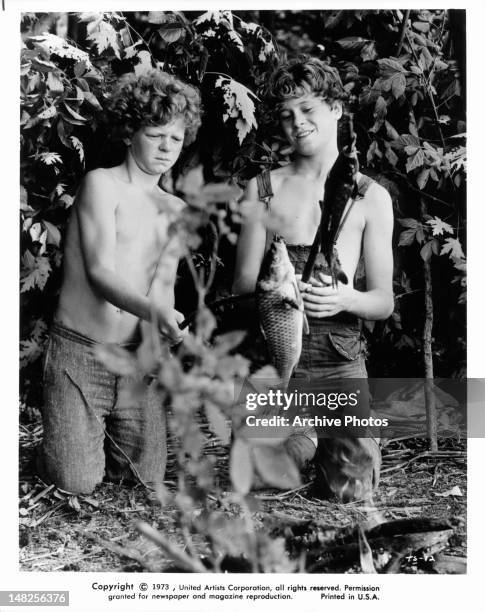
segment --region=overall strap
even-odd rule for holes
[[[347,210],[343,216],[335,236],[335,242],[336,242],[341,232],[350,212],[354,205],[357,200],[363,198],[369,187],[374,181],[373,179],[366,175],[363,174],[356,187],[356,193],[354,197],[353,197]]]
[[[258,196],[261,201],[264,202],[267,211],[269,212],[271,207],[271,198],[274,196],[271,181],[270,170],[264,170],[260,173],[256,177],[258,192]]]

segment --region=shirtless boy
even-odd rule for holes
[[[66,237],[64,259],[64,278],[44,360],[44,440],[43,469],[45,477],[62,489],[77,493],[89,493],[105,476],[115,480],[136,476],[145,482],[163,481],[166,460],[165,415],[154,385],[149,385],[142,376],[116,376],[104,368],[92,354],[97,343],[111,343],[135,350],[140,341],[139,323],[154,318],[162,335],[172,344],[179,342],[183,335],[178,326],[184,317],[174,309],[174,286],[178,257],[175,238],[168,238],[167,229],[171,218],[185,204],[159,187],[160,176],[171,168],[178,158],[183,146],[193,139],[200,123],[200,98],[196,90],[164,72],[152,70],[139,77],[132,75],[121,78],[113,93],[107,108],[114,132],[128,146],[124,162],[116,167],[91,171],[85,176],[76,198]],[[137,382],[137,393],[127,392]]]
[[[336,70],[316,59],[303,56],[279,66],[271,76],[268,87],[269,102],[277,114],[282,131],[293,149],[293,156],[290,164],[274,170],[263,181],[261,176],[251,180],[247,189],[247,220],[242,228],[238,244],[234,286],[235,294],[254,291],[263,256],[272,238],[264,218],[265,214],[278,223],[278,232],[284,238],[297,275],[302,273],[321,215],[319,203],[323,196],[326,177],[338,155],[337,128],[346,95]],[[348,215],[341,229],[336,245],[343,270],[349,279],[354,279],[361,256],[364,262],[366,286],[361,289],[354,283],[332,287],[328,269],[320,253],[309,284],[299,283],[311,332],[304,336],[301,357],[295,374],[332,378],[363,378],[367,376],[363,354],[359,319],[386,319],[393,311],[392,275],[393,265],[391,242],[393,224],[392,203],[388,192],[378,184],[358,173],[359,196],[347,205]],[[285,442],[286,449],[299,465],[316,456],[316,467],[323,486],[345,501],[366,497],[377,483],[381,455],[375,440],[368,438],[319,439],[317,450],[314,435],[291,435]]]

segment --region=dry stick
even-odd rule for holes
[[[79,530],[76,532],[86,538],[93,541],[102,547],[110,551],[119,556],[125,557],[138,562],[146,569],[150,571],[154,571],[154,568],[152,564],[146,562],[143,557],[139,552],[130,550],[114,543],[108,540],[106,540],[95,534]]]
[[[53,483],[39,493],[29,501],[29,505],[33,505],[34,504],[41,499],[46,496],[49,492],[53,490],[55,486]]]
[[[201,562],[197,559],[193,558],[188,555],[177,546],[168,541],[160,532],[145,523],[139,522],[136,526],[137,530],[143,535],[159,546],[167,556],[168,556],[186,570],[196,573],[207,573],[207,570]]]

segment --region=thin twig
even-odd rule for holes
[[[82,536],[97,543],[100,546],[110,551],[119,556],[128,558],[132,560],[136,561],[146,569],[153,572],[155,569],[152,564],[148,563],[138,551],[134,551],[118,545],[108,540],[106,540],[95,534],[80,530],[77,532]]]
[[[177,563],[183,568],[195,573],[207,573],[207,570],[199,560],[188,555],[177,546],[168,541],[161,533],[147,524],[142,522],[139,522],[136,527],[139,532],[153,542],[162,549],[164,553]]]
[[[409,183],[406,187],[412,191],[420,194],[421,196],[432,200],[445,205],[451,208],[454,208],[453,204],[452,204],[423,191],[418,188],[413,186]],[[387,171],[386,175],[387,174],[394,174],[400,177],[408,180],[407,175],[397,170]]]
[[[213,227],[216,235],[210,261],[209,273],[208,278],[205,284],[204,289],[205,294],[209,290],[214,280],[217,268],[217,256],[219,248],[220,238],[220,234],[215,224],[211,220],[210,225],[214,226]]]
[[[277,494],[274,495],[264,494],[259,495],[257,494],[252,497],[263,500],[274,500],[283,499],[298,492],[306,489],[310,487],[312,483],[308,483],[294,489]]]
[[[408,42],[417,65],[420,69],[423,77],[425,81],[425,86],[426,92],[431,103],[433,111],[435,116],[436,126],[437,131],[438,131],[443,149],[446,147],[445,142],[441,128],[439,122],[439,117],[431,87],[430,81],[426,76],[423,69],[420,67],[418,58],[415,49],[411,40],[406,30],[405,31],[405,35]]]

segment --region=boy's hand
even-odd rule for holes
[[[297,276],[299,288],[301,292],[304,304],[305,312],[309,317],[318,318],[324,318],[333,316],[343,311],[351,311],[351,307],[355,293],[354,289],[347,285],[338,284],[334,289],[331,284],[332,280],[330,276],[318,273],[318,280],[314,278],[310,278],[308,283],[301,282],[300,275]]]
[[[163,336],[165,336],[172,345],[179,344],[188,333],[188,329],[181,330],[179,326],[184,320],[184,315],[180,312],[174,309],[160,308],[157,313],[158,326]]]

